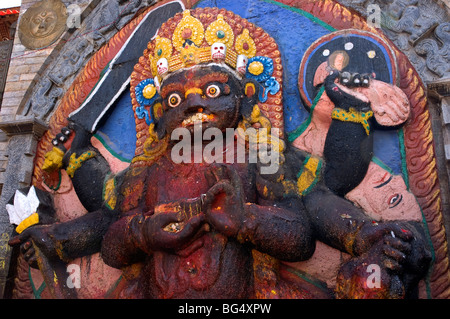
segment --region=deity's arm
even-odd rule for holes
[[[69,261],[77,258],[94,254],[100,252],[101,245],[103,238],[109,227],[117,218],[116,214],[106,209],[102,209],[95,212],[89,213],[74,220],[50,226],[49,235],[54,242],[59,257],[64,261]]]
[[[318,240],[319,240],[334,248],[352,255],[357,255],[362,252],[356,249],[356,240],[360,239],[359,232],[364,225],[372,224],[372,220],[360,209],[348,201],[336,195],[320,182],[315,186],[314,190],[303,196],[303,202],[306,208],[313,228]]]
[[[243,187],[244,183],[238,173],[231,167],[222,166],[226,178],[219,178],[207,193],[204,208],[206,219],[212,228],[231,238],[237,239],[240,243],[249,245],[260,252],[266,253],[281,260],[290,261],[298,261],[307,259],[314,253],[315,243],[309,221],[300,200],[294,196],[283,197],[283,189],[281,184],[277,182],[272,183],[271,180],[277,180],[282,167],[274,174],[258,174],[259,168],[249,166],[249,176],[253,176],[256,186],[254,190],[257,196],[249,195],[249,187]],[[220,175],[216,171],[215,175]]]
[[[88,132],[78,125],[74,123],[70,123],[69,127],[63,128],[62,133],[58,134],[52,142],[54,146],[52,150],[45,155],[45,161],[42,169],[50,173],[61,169],[65,169],[71,180],[78,197],[80,201],[87,210],[91,212],[101,209],[103,201],[102,194],[103,186],[106,176],[110,173],[111,169],[107,161],[102,155],[99,150],[91,144],[92,133]]]
[[[137,213],[123,216],[110,226],[104,237],[102,244],[101,251],[102,258],[106,264],[112,267],[121,268],[143,260],[145,254],[138,243],[140,238],[142,240],[142,223],[145,217]]]
[[[335,70],[334,73],[328,76],[325,81],[325,90],[328,96],[333,102],[336,105],[332,115],[332,122],[329,128],[325,142],[323,154],[325,162],[323,176],[325,183],[333,192],[342,197],[357,186],[363,179],[367,172],[371,160],[373,156],[373,136],[371,126],[373,112],[370,109],[370,103],[364,95],[354,92],[342,85],[334,82],[340,76]]]
[[[349,201],[338,196],[333,193],[325,186],[320,181],[313,191],[302,197],[317,239],[325,243],[330,246],[354,256],[358,256],[368,251],[378,242],[383,241],[388,246],[395,246],[397,242],[409,243],[413,247],[417,246],[416,250],[422,252],[425,248],[424,237],[422,229],[419,223],[411,221],[376,221],[371,218],[362,210]],[[411,261],[410,265],[417,263],[417,261]],[[426,257],[426,253],[421,254]],[[423,264],[420,260],[419,264]]]
[[[304,201],[317,239],[326,244],[354,257],[341,271],[346,272],[350,270],[350,277],[357,273],[358,265],[376,264],[388,271],[395,280],[395,276],[400,276],[402,284],[406,291],[413,291],[418,282],[426,273],[431,260],[431,255],[423,228],[418,221],[375,221],[370,218],[361,210],[350,202],[334,194],[324,186],[318,185],[315,190],[304,197]],[[346,296],[355,297],[354,291]],[[344,277],[349,278],[347,273]],[[390,292],[394,293],[395,289]]]
[[[204,215],[200,213],[201,198],[189,200],[183,199],[163,204],[152,204],[153,200],[147,197],[157,193],[156,186],[153,181],[147,181],[147,176],[152,176],[151,172],[145,170],[135,175],[132,171],[130,175],[124,174],[125,180],[118,189],[117,200],[113,200],[114,206],[121,211],[120,218],[110,226],[103,239],[101,251],[103,260],[112,267],[119,268],[141,261],[156,251],[175,251],[184,247],[194,238],[203,222]]]
[[[238,239],[242,242],[251,243],[254,248],[259,251],[270,255],[278,259],[285,261],[300,261],[309,259],[315,251],[315,240],[311,226],[301,202],[293,198],[282,201],[276,201],[260,200],[258,204],[248,203],[245,205],[246,215],[243,225],[238,234]]]
[[[103,237],[111,223],[117,218],[118,212],[104,205],[104,198],[103,193],[106,178],[110,172],[109,164],[96,148],[93,147],[90,141],[92,134],[86,131],[72,122],[68,130],[72,131],[70,140],[64,145],[54,143],[55,147],[66,150],[62,160],[62,166],[71,178],[73,186],[80,201],[89,212],[85,215],[70,221],[62,223],[56,223],[46,227],[44,231],[51,240],[50,245],[54,246],[57,254],[62,260],[67,261],[76,258],[93,254],[100,251],[101,244]],[[124,174],[117,174],[121,176]]]
[[[358,255],[370,248],[371,244],[379,240],[386,234],[390,235],[391,231],[402,233],[400,223],[387,223],[377,222],[366,214],[362,209],[356,206],[351,202],[336,194],[331,190],[323,179],[320,165],[315,166],[311,164],[316,159],[302,151],[291,147],[285,154],[288,169],[286,170],[284,186],[282,190],[286,193],[297,192],[297,196],[301,197],[315,235],[317,239],[335,248],[353,255]],[[294,183],[287,183],[290,179]]]
[[[48,259],[55,260],[59,259],[65,262],[69,262],[74,259],[94,254],[99,252],[103,238],[108,228],[117,216],[106,209],[102,209],[97,211],[86,214],[73,220],[62,223],[56,223],[48,225],[38,225],[28,228],[20,234],[13,238],[10,243],[11,245],[22,244],[26,245],[27,249],[31,247],[25,243],[32,241]]]

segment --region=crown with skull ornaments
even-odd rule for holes
[[[148,134],[144,128],[150,126],[161,111],[160,105],[156,103],[161,85],[172,74],[180,70],[187,69],[200,65],[216,64],[223,67],[230,71],[239,79],[250,78],[260,84],[258,105],[263,115],[271,121],[272,127],[276,127],[283,131],[282,84],[282,74],[281,55],[275,40],[262,29],[230,11],[216,8],[199,8],[179,13],[161,25],[157,35],[148,45],[135,68],[131,78],[131,93],[133,108],[135,112],[138,142],[136,151],[139,152]]]

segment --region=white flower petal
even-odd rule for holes
[[[14,204],[16,211],[18,218],[19,216],[20,221],[22,221],[28,217],[29,216],[30,206],[26,196],[19,191],[17,189],[14,200]]]
[[[7,204],[6,207],[7,213],[8,211],[9,219],[11,224],[19,225],[20,224],[20,220],[18,216],[17,215],[16,210],[14,206],[10,204]]]
[[[36,191],[34,186],[32,186],[29,191],[27,197],[27,198],[29,202],[31,211],[30,215],[38,211],[37,210],[37,209],[40,203],[39,199],[37,196]]]

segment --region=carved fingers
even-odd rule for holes
[[[374,113],[374,117],[379,124],[383,126],[396,126],[405,123],[409,117],[411,112],[408,98],[402,90],[396,86],[371,78],[371,75],[345,72],[340,72],[336,70],[331,70],[324,82],[327,94],[334,103],[337,103],[341,98],[339,94],[345,93],[364,103],[370,103],[370,107]],[[323,76],[323,70],[319,75]]]
[[[332,70],[326,78],[324,82],[324,85],[326,93],[333,103],[338,107],[342,107],[341,103],[342,104],[347,104],[350,102],[353,104],[358,104],[358,102],[362,102],[365,104],[369,103],[369,99],[363,94],[358,91],[357,89],[362,87],[362,76],[358,74],[351,74],[348,72],[344,72],[342,73],[336,70]],[[358,84],[353,81],[358,78],[359,80]],[[364,76],[364,78],[368,80],[368,77]]]
[[[213,169],[205,174],[208,182],[213,184],[206,194],[203,205],[204,210],[207,222],[216,230],[227,236],[233,237],[237,235],[241,227],[244,216],[244,201],[243,189],[239,174],[233,169],[227,166],[219,165],[212,168]]]
[[[58,170],[63,166],[63,162],[64,152],[60,149],[56,147],[53,147],[53,149],[45,154],[45,160],[42,169],[45,171],[49,172],[53,172]]]
[[[145,225],[144,238],[148,246],[152,250],[176,250],[182,248],[193,240],[204,222],[204,215],[202,214],[193,215],[189,216],[179,211],[167,211],[155,214],[145,220]]]
[[[40,249],[44,255],[51,259],[58,258],[55,245],[49,234],[50,226],[44,225],[33,226],[25,230],[20,234],[14,237],[10,240],[9,245],[14,246],[20,245],[20,250],[24,258],[30,266],[37,268],[36,248]]]
[[[374,113],[375,118],[380,125],[387,126],[394,126],[402,124],[409,118],[410,112],[410,105],[407,97],[403,91],[396,86],[380,81],[374,80],[372,79],[369,87],[365,88],[359,88],[358,91],[366,96],[370,100],[371,108]]]
[[[25,242],[20,246],[20,251],[22,254],[26,262],[33,268],[38,269],[38,265],[37,261],[36,252],[34,248],[34,246],[31,240],[29,240]]]
[[[410,242],[413,238],[412,232],[396,223],[384,222],[386,223],[379,223],[374,222],[370,223],[367,223],[361,228],[356,237],[354,249],[355,254],[359,255],[367,251],[376,243],[383,241],[388,245],[390,243],[395,239],[400,240],[404,242]],[[398,249],[398,247],[394,247],[392,248]]]
[[[386,268],[396,272],[401,272],[403,269],[403,265],[407,259],[407,255],[411,252],[411,247],[410,243],[405,241],[401,239],[392,237],[392,235],[385,235],[384,239],[382,251],[385,256],[384,261],[383,259],[383,264]]]

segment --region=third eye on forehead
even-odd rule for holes
[[[378,181],[377,181],[373,183],[377,185],[375,186],[373,187],[375,188],[380,188],[386,185],[392,180],[393,176],[391,174],[387,173],[385,173],[383,177]]]

